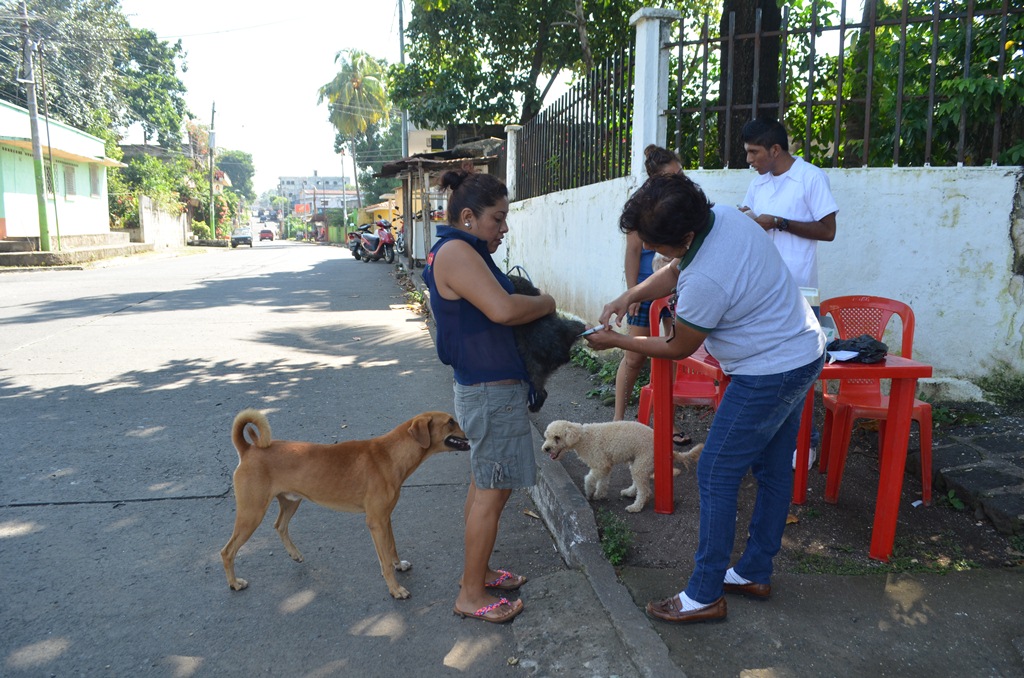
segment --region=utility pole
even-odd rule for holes
[[[341,180],[342,187],[341,199],[346,233],[348,232],[349,226],[347,203],[346,185],[345,166],[345,158],[346,152],[343,146],[340,151],[341,161]]]
[[[26,0],[21,0],[22,31],[23,37],[24,79],[20,81],[26,88],[30,124],[31,140],[38,210],[39,230],[39,243],[40,251],[47,252],[51,251],[45,193],[44,172],[38,122],[38,110],[36,98],[34,71],[32,57],[32,45],[30,35]]]
[[[408,138],[409,134],[408,111],[403,108],[401,114],[402,158],[407,158],[409,155]],[[400,33],[399,37],[400,41],[400,62],[404,67],[405,61],[404,30],[404,16],[403,12],[404,0],[398,0],[398,6]]]
[[[210,126],[208,147],[209,155],[209,171],[210,193],[210,213],[212,238],[216,241],[216,213],[214,197],[214,168],[215,134],[214,124],[215,112],[215,102],[213,102],[211,112],[211,126]]]

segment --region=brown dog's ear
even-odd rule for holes
[[[412,424],[409,429],[409,434],[414,438],[421,448],[426,449],[430,446],[431,441],[430,430],[430,426],[431,418],[427,416],[419,416],[413,419]]]

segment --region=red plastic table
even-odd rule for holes
[[[879,483],[869,554],[871,558],[887,561],[892,552],[905,467],[908,441],[917,379],[932,376],[932,366],[897,356],[888,356],[884,361],[872,364],[838,362],[825,365],[819,378],[824,381],[863,378],[891,380],[889,408],[881,461]],[[671,361],[654,359],[652,363],[652,382],[654,390],[654,508],[656,513],[669,514],[673,512],[672,437]],[[797,471],[794,476],[793,503],[802,504],[806,501],[807,472],[814,393],[811,388],[805,401],[797,447]],[[702,348],[686,359],[692,370],[727,383],[728,379],[717,361]],[[825,500],[836,504],[838,488],[827,484]],[[829,464],[838,464],[840,455],[832,453]]]

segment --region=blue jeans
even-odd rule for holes
[[[821,356],[805,366],[784,373],[756,376],[732,375],[714,419],[697,467],[697,479],[700,496],[699,544],[695,557],[695,568],[685,592],[690,599],[703,604],[712,603],[722,595],[724,575],[729,566],[735,538],[739,486],[749,468],[757,482],[757,493],[744,553],[734,567],[738,575],[756,583],[770,584],[773,558],[780,548],[792,494],[793,472],[791,466],[805,396],[821,371],[825,358]]]

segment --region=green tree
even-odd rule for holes
[[[348,145],[354,144],[354,149],[364,164],[359,170],[358,182],[368,204],[373,204],[381,201],[381,195],[394,191],[401,184],[398,180],[375,177],[381,170],[384,163],[401,159],[402,139],[401,120],[394,116],[387,125],[382,121],[368,127],[366,134],[351,139],[340,133],[336,133],[335,148],[339,152]]]
[[[389,73],[389,90],[394,104],[409,111],[411,121],[430,128],[459,123],[481,124],[528,121],[541,110],[544,97],[560,73],[584,71],[588,58],[600,59],[624,47],[633,37],[627,18],[646,3],[639,0],[414,0],[407,34],[409,41],[408,64],[392,66]]]
[[[37,71],[42,71],[50,111],[52,115],[80,129],[86,129],[93,120],[93,111],[109,111],[115,125],[122,122],[124,107],[120,98],[115,63],[130,34],[130,29],[117,0],[34,0],[28,3],[31,39],[42,46],[41,58],[36,56]],[[6,30],[0,33],[3,47],[0,51],[0,96],[8,101],[24,103],[26,97],[16,79],[21,77],[22,46],[19,30]],[[15,17],[20,16],[20,1],[4,0],[0,5],[0,15],[12,18],[8,24],[12,29],[17,26]]]
[[[179,43],[173,45],[161,41],[150,31],[132,29],[122,11],[119,0],[31,0],[28,4],[31,40],[40,47],[34,55],[38,82],[45,85],[45,97],[50,115],[79,129],[94,130],[99,123],[123,131],[136,122],[141,124],[147,137],[156,136],[164,146],[174,147],[179,143],[181,118],[186,112],[183,96],[185,89],[177,75],[180,60],[185,56]],[[22,47],[16,19],[21,14],[18,0],[0,0],[0,15],[8,19],[9,30],[0,31],[0,99],[24,105],[26,96],[17,80],[22,77]]]
[[[131,29],[127,48],[117,55],[116,67],[120,75],[121,91],[126,108],[126,122],[138,122],[142,126],[146,142],[154,136],[162,147],[177,150],[181,144],[182,122],[187,110],[184,95],[186,88],[177,75],[178,62],[185,56],[180,40],[173,44],[158,39],[153,31],[141,29]]]
[[[318,92],[318,103],[328,102],[329,108],[328,118],[340,134],[350,139],[365,138],[368,129],[379,122],[389,120],[391,105],[384,83],[387,63],[359,50],[343,50],[336,54],[335,61],[339,67],[339,72],[332,80],[321,87]],[[353,148],[353,162],[358,168],[358,155]],[[357,202],[362,205],[361,195],[357,181]]]
[[[252,179],[255,173],[252,156],[250,153],[225,149],[218,152],[215,163],[216,167],[228,174],[232,183],[232,190],[250,202],[254,201],[256,197],[252,184]]]
[[[897,26],[881,26],[874,34],[875,47],[870,107],[846,113],[844,165],[857,166],[863,163],[865,113],[870,111],[871,120],[867,164],[877,167],[892,164],[894,148],[899,145],[899,165],[950,165],[958,163],[961,115],[964,111],[964,164],[1019,164],[1024,162],[1024,66],[1024,14],[1010,14],[1004,37],[999,14],[983,14],[986,10],[999,12],[1003,5],[1002,0],[975,0],[975,19],[969,24],[962,17],[949,17],[940,21],[938,35],[933,37],[931,22],[910,25],[904,37]],[[910,16],[931,16],[938,10],[950,15],[961,4],[934,0],[903,0],[902,4],[864,0],[863,21],[868,22],[874,12],[877,21],[899,20],[904,3]],[[844,98],[865,100],[867,93],[869,34],[861,33],[847,57]],[[927,96],[932,62],[933,40],[938,40],[935,79],[939,97],[931,109],[932,121],[931,158],[925,156],[929,106]],[[993,131],[998,113],[1001,150],[993,157]],[[901,58],[904,65],[903,88],[899,97],[899,69]],[[896,121],[898,105],[900,127],[897,139]],[[1003,59],[1003,74],[998,70]]]

